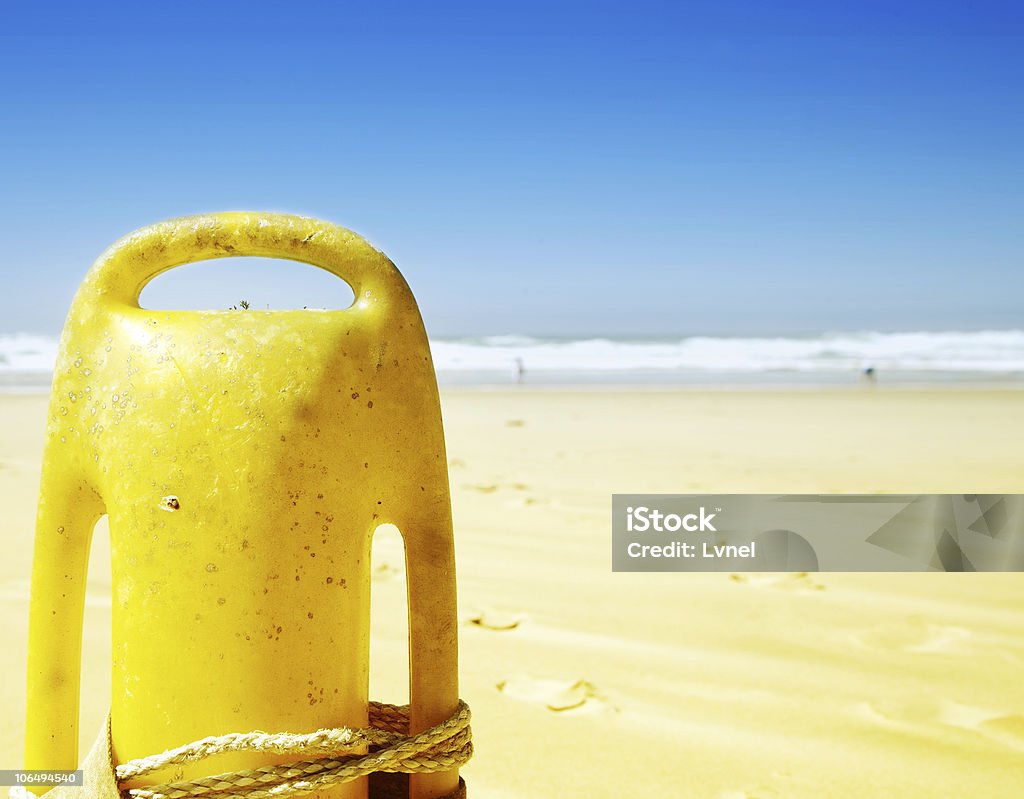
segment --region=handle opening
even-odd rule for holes
[[[409,703],[409,619],[407,595],[406,558],[403,535],[395,525],[388,523],[376,527],[371,538],[371,622],[369,670],[370,678],[370,699],[395,704]]]
[[[140,294],[139,303],[143,309],[161,311],[288,310],[300,309],[319,310],[342,310],[350,308],[355,301],[354,289],[347,281],[318,267],[284,258],[247,257],[243,256],[215,261],[211,259],[196,262],[163,272],[147,283]]]

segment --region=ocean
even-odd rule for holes
[[[1024,385],[1024,329],[929,332],[833,332],[802,336],[696,336],[637,339],[606,337],[550,338],[515,335],[437,339],[430,342],[440,384],[499,385],[520,382],[542,385],[614,383],[796,385],[857,383],[864,380],[864,370],[871,369],[879,383],[922,383],[979,382]],[[0,335],[0,392],[47,391],[57,350],[57,337],[25,334]]]

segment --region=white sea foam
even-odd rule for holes
[[[752,376],[789,372],[810,375],[848,374],[872,366],[881,373],[967,373],[983,378],[1001,376],[1024,377],[1024,330],[968,332],[832,333],[802,337],[721,337],[697,336],[672,339],[629,340],[608,338],[550,339],[517,335],[434,340],[431,345],[436,369],[442,374],[512,375],[520,362],[529,375],[571,377],[575,374],[641,373],[666,377],[698,377],[702,374]],[[56,358],[57,340],[53,337],[26,334],[0,335],[0,384],[37,383],[51,372]]]
[[[490,371],[515,369],[517,358],[529,371],[586,372],[646,371],[667,372],[751,373],[784,371],[816,373],[843,372],[873,367],[880,371],[973,372],[989,374],[1024,372],[1024,330],[1003,331],[883,333],[834,333],[805,337],[711,337],[699,336],[670,340],[617,340],[606,338],[561,341],[522,337],[504,337],[435,341],[432,346],[435,365],[441,371]]]
[[[20,333],[11,335],[0,335],[0,373],[48,373],[52,371],[56,359],[58,342],[55,337]]]

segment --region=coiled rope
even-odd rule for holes
[[[224,752],[250,751],[294,755],[304,758],[294,762],[220,774],[204,778],[122,790],[122,795],[136,799],[191,799],[195,797],[214,799],[278,799],[303,795],[378,772],[426,773],[452,770],[461,767],[470,759],[473,751],[469,707],[461,700],[453,715],[436,726],[415,735],[409,736],[409,707],[370,702],[368,729],[335,728],[304,734],[252,732],[209,737],[159,754],[116,765],[115,774],[118,785],[169,766],[198,762]]]

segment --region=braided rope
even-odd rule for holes
[[[278,799],[306,794],[377,772],[425,773],[451,770],[461,767],[471,758],[473,752],[469,707],[461,700],[453,715],[436,726],[412,736],[408,735],[409,707],[370,703],[370,729],[337,728],[302,734],[256,732],[209,737],[160,754],[127,762],[116,767],[115,774],[119,784],[167,766],[200,761],[222,752],[237,751],[256,751],[304,755],[324,755],[318,758],[127,790],[123,793],[131,799],[193,799],[198,796],[214,799]],[[372,748],[368,755],[352,751],[364,746]]]

